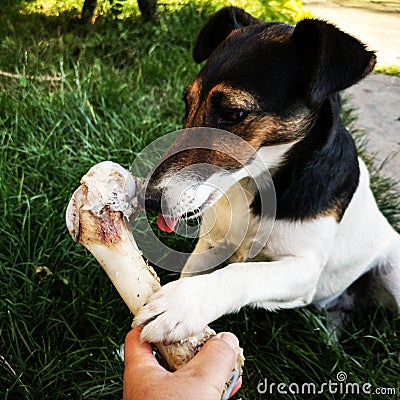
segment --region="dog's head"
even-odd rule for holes
[[[172,224],[181,216],[200,213],[219,197],[215,189],[215,183],[235,174],[239,177],[245,176],[244,167],[254,162],[255,154],[259,154],[269,167],[278,166],[292,145],[305,137],[323,104],[335,93],[352,85],[367,75],[374,67],[375,55],[356,39],[344,33],[329,23],[314,19],[306,19],[293,26],[281,23],[263,23],[237,7],[227,7],[216,13],[201,30],[194,47],[194,60],[198,63],[207,60],[202,70],[184,92],[186,107],[184,128],[203,127],[216,128],[233,133],[239,141],[216,134],[202,135],[203,145],[196,143],[196,137],[184,132],[171,147],[150,178],[146,196],[147,206],[160,210],[164,202],[163,213],[171,216]],[[186,149],[186,143],[193,143],[192,149]],[[207,167],[199,169],[194,166],[199,164]],[[249,145],[240,145],[240,141]]]

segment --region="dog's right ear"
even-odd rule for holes
[[[313,107],[325,100],[329,95],[347,88],[361,80],[372,71],[376,62],[376,56],[374,52],[366,50],[366,46],[357,39],[343,32],[333,25],[322,20],[314,19],[306,19],[301,21],[297,24],[293,33],[293,41],[302,52],[308,77],[307,100],[308,107]]]
[[[200,63],[208,58],[212,53],[225,39],[232,31],[251,25],[259,23],[259,20],[253,17],[240,8],[231,6],[223,8],[211,17],[200,32],[196,40],[193,52],[193,58],[196,63]]]

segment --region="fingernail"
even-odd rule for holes
[[[215,336],[223,340],[231,346],[235,351],[238,349],[239,345],[239,341],[237,337],[233,334],[229,332],[222,332],[224,333],[219,333]]]
[[[241,382],[241,378],[238,373],[238,372],[239,371],[233,370],[229,376],[228,380],[225,385],[225,390],[221,399],[222,400],[226,400],[233,396],[233,391],[236,390],[235,393],[239,388],[241,386],[237,387],[237,385],[240,379]]]
[[[235,395],[242,385],[242,377],[239,377],[238,381],[237,381],[232,390],[231,395],[231,396]]]

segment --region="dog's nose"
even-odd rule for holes
[[[144,201],[145,209],[148,210],[152,210],[156,211],[160,213],[161,211],[161,193],[159,190],[153,189],[148,187],[144,195]]]

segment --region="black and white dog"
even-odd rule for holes
[[[248,304],[272,310],[290,308],[313,304],[325,306],[337,301],[350,285],[369,272],[373,278],[374,297],[399,313],[400,307],[400,237],[379,211],[369,185],[369,174],[362,160],[358,158],[354,142],[341,120],[339,91],[353,85],[371,72],[375,64],[375,53],[366,50],[364,45],[327,22],[314,19],[303,20],[294,27],[283,23],[262,23],[239,8],[227,7],[213,15],[198,36],[194,50],[194,61],[208,61],[184,94],[186,105],[185,127],[211,127],[231,132],[247,142],[269,167],[276,194],[276,219],[268,240],[256,258],[249,258],[248,252],[254,240],[254,225],[263,226],[264,218],[261,208],[263,192],[253,179],[245,176],[255,157],[240,148],[232,149],[242,163],[220,152],[197,149],[167,158],[151,177],[146,195],[146,205],[161,212],[160,203],[164,203],[168,214],[159,217],[159,225],[173,228],[179,218],[202,215],[204,225],[213,214],[213,228],[201,238],[183,270],[183,278],[166,285],[152,297],[136,318],[136,323],[143,326],[142,339],[154,342],[179,340],[199,331],[208,323],[227,313],[233,312]],[[222,177],[239,176],[241,181],[230,189],[231,212],[226,210],[226,200],[214,194],[207,183],[213,176],[189,173],[186,167],[203,163],[213,164],[227,171]],[[204,252],[222,242],[237,249],[224,267],[207,274],[197,274],[212,263],[212,252]],[[235,231],[243,225],[242,219],[250,222],[243,241],[235,244]],[[178,196],[177,189],[190,186],[190,195]],[[226,229],[227,214],[231,223],[230,234]]]

